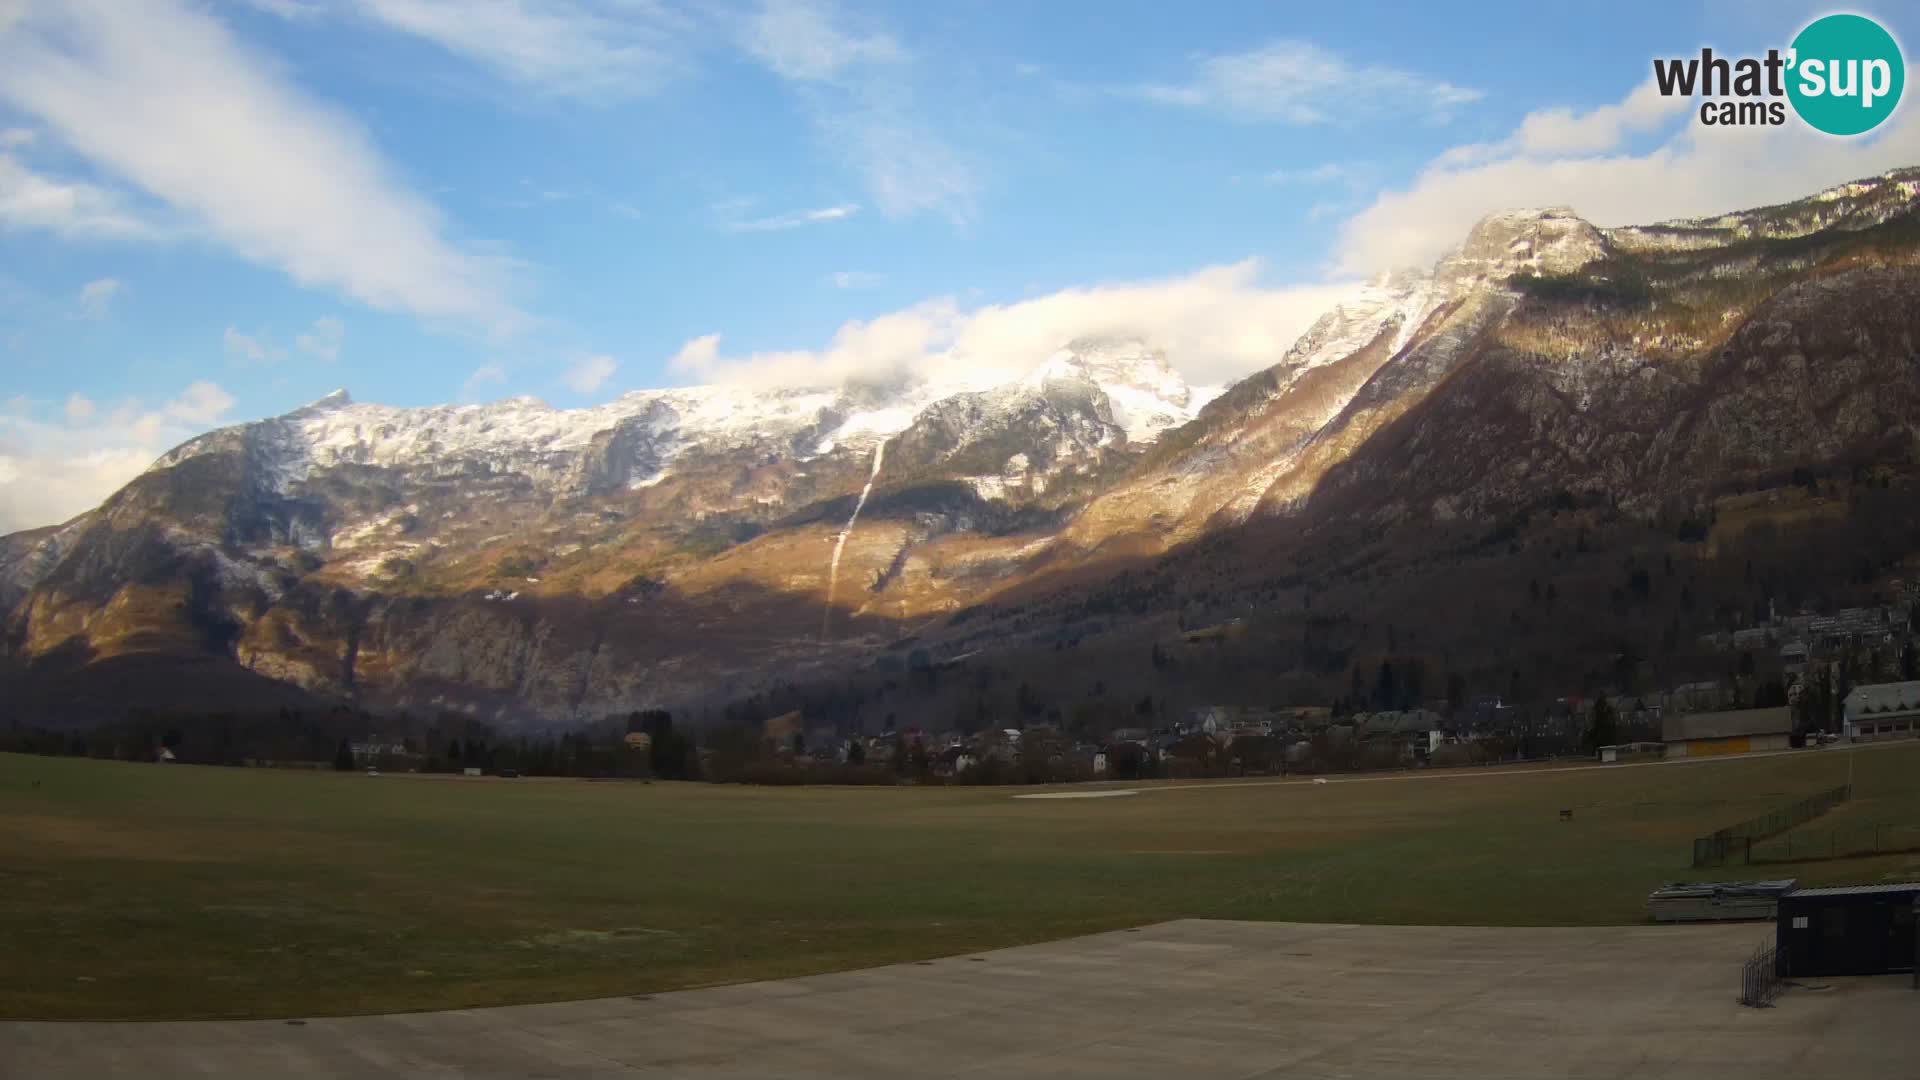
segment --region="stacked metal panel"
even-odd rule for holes
[[[1648,897],[1648,912],[1655,921],[1663,922],[1771,919],[1775,917],[1778,898],[1796,888],[1796,879],[1730,882],[1672,883],[1654,891]]]

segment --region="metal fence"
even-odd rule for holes
[[[1888,823],[1816,830],[1796,830],[1749,846],[1747,861],[1752,864],[1791,863],[1886,854],[1920,852],[1920,826]]]
[[[1824,791],[1763,815],[1743,821],[1693,841],[1692,867],[1723,865],[1736,855],[1742,863],[1751,861],[1751,843],[1783,833],[1817,817],[1851,797],[1851,784]]]
[[[1750,958],[1743,963],[1740,1003],[1746,1006],[1759,1008],[1770,1007],[1776,999],[1784,983],[1784,974],[1781,970],[1775,944],[1766,944],[1758,948]]]

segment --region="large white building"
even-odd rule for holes
[[[1920,681],[1903,682],[1860,686],[1853,689],[1843,701],[1844,736],[1852,740],[1867,741],[1920,736]]]

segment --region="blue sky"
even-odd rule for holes
[[[1427,262],[1490,208],[1565,202],[1603,225],[1737,208],[1920,159],[1912,108],[1861,141],[1816,140],[1800,129],[1721,136],[1643,89],[1654,56],[1781,46],[1821,6],[1761,2],[1455,5],[1129,2],[839,4],[818,0],[683,4],[666,0],[0,0],[0,530],[50,523],[92,504],[173,442],[212,425],[279,413],[341,386],[361,399],[413,406],[532,393],[560,407],[592,403],[632,389],[711,379],[814,381],[877,365],[1029,362],[1074,333],[1122,329],[1164,339],[1191,380],[1219,383],[1263,366],[1348,283],[1395,264]],[[1909,12],[1859,5],[1905,39]]]

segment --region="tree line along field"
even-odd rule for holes
[[[0,755],[0,1016],[16,1018],[267,1017],[411,1010],[630,994],[927,958],[1186,917],[1409,924],[1557,925],[1641,922],[1647,891],[1667,881],[1752,875],[1761,868],[1688,869],[1691,838],[1847,780],[1878,807],[1909,808],[1920,744],[1637,767],[1429,772],[1339,781],[1143,785],[1131,798],[1019,800],[1009,788],[784,788],[385,776],[172,766]],[[1920,855],[1888,855],[1763,868],[1810,885],[1920,876]]]

